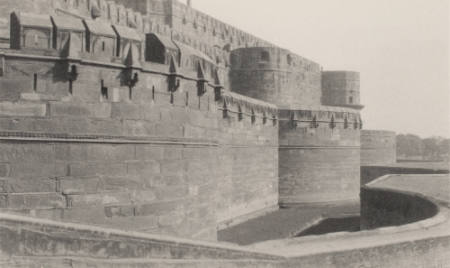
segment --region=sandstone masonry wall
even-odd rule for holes
[[[217,222],[277,204],[277,128],[268,121],[263,125],[263,115],[277,116],[273,106],[238,96],[224,96],[217,101],[212,89],[199,97],[195,75],[185,74],[179,90],[172,94],[168,91],[166,66],[153,64],[151,72],[143,68],[139,75],[141,82],[132,88],[122,85],[124,67],[120,65],[89,61],[78,63],[78,79],[72,82],[66,80],[64,63],[56,57],[37,55],[15,56],[10,52],[2,54],[6,66],[0,80],[0,134],[1,207],[3,211],[59,220],[202,239],[215,240]],[[226,100],[237,102],[243,111],[242,120],[234,120],[237,106],[230,103],[230,117],[223,117],[223,108]],[[243,153],[243,144],[251,148]]]
[[[280,111],[280,119],[279,138],[280,142],[279,155],[280,191],[280,206],[286,206],[316,203],[316,204],[336,202],[358,201],[360,173],[359,166],[360,162],[359,155],[360,146],[359,141],[360,132],[359,115],[352,110],[329,108],[329,110],[314,111],[304,110],[289,111],[285,110]]]
[[[345,106],[349,107],[362,108],[360,101],[360,77],[359,73],[355,72],[347,71],[323,71],[322,74],[322,104],[326,105],[337,106]]]
[[[252,48],[242,48],[232,51],[231,56],[230,82],[232,91],[248,96],[276,104],[279,108],[286,109],[297,109],[301,107],[318,106],[321,104],[321,68],[318,64],[298,56],[286,50],[277,48],[265,47],[256,47]]]

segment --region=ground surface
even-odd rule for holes
[[[398,161],[397,163],[387,166],[397,167],[416,168],[430,169],[437,170],[449,170],[450,163],[446,162],[435,162],[415,161]]]
[[[450,203],[450,175],[446,174],[426,175],[415,175],[392,175],[386,178],[381,178],[372,182],[368,184],[368,186],[381,188],[386,189],[398,190],[419,193],[425,196],[431,197],[435,200],[441,201],[445,203]]]
[[[348,205],[321,207],[306,207],[285,209],[281,209],[265,215],[226,229],[218,232],[218,237],[219,241],[228,242],[243,245],[248,245],[259,242],[270,240],[280,239],[293,237],[325,218],[331,218],[353,216],[359,214],[360,208],[359,204],[349,204]]]

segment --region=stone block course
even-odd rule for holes
[[[5,177],[9,176],[10,170],[9,164],[7,163],[0,163],[0,177]]]
[[[130,193],[126,192],[102,192],[104,193],[90,194],[72,195],[67,195],[67,202],[69,206],[75,208],[80,207],[99,206],[114,205],[119,204],[121,205],[130,204],[131,200]]]
[[[104,191],[119,191],[124,190],[131,191],[142,190],[144,187],[144,180],[139,177],[131,175],[127,175],[125,176],[105,176],[101,178],[101,189]]]
[[[47,108],[45,104],[36,103],[18,102],[0,102],[0,114],[3,116],[27,116],[42,117],[46,116]]]
[[[13,209],[42,209],[63,208],[67,205],[65,197],[57,193],[33,193],[25,194],[19,193],[21,194],[8,194],[7,197],[8,204],[8,208]]]
[[[62,177],[57,179],[58,187],[58,191],[62,192],[64,195],[79,194],[87,194],[96,193],[103,189],[103,185],[99,177]]]
[[[2,183],[0,188],[0,192],[7,193],[23,193],[56,192],[57,190],[57,181],[52,178],[40,178],[31,176],[24,178],[1,178]]]
[[[144,204],[136,206],[136,216],[147,216],[151,215],[158,216],[166,214],[170,212],[171,211],[179,211],[183,209],[184,205],[184,201],[182,200],[172,200],[174,201],[160,202],[152,203],[148,204]]]
[[[56,176],[67,176],[67,170],[66,166],[55,163],[31,162],[26,162],[24,163],[13,163],[9,166],[11,167],[10,173],[10,177],[15,178],[29,178],[33,177],[44,178],[50,178]]]
[[[78,102],[80,103],[74,103],[76,102],[70,103],[50,102],[49,108],[50,116],[78,117],[99,118],[111,118],[111,104],[107,103],[97,103],[93,104]]]
[[[127,163],[115,163],[93,162],[87,163],[70,163],[69,168],[68,176],[93,176],[97,175],[112,176],[125,176],[127,173]]]
[[[107,218],[120,217],[131,217],[135,215],[135,206],[130,205],[126,205],[124,206],[109,206],[105,207],[105,214]]]

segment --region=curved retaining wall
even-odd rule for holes
[[[385,175],[392,174],[449,174],[449,169],[440,169],[420,168],[404,167],[400,164],[397,166],[361,166],[361,185],[364,185],[372,181]]]
[[[432,202],[422,197],[405,193],[398,192],[391,190],[373,189],[362,187],[361,192],[361,229],[373,229],[388,226],[397,226],[420,221],[433,217],[438,213],[438,207]]]
[[[432,218],[409,224],[351,233],[341,233],[271,241],[253,245],[249,248],[138,233],[106,229],[0,214],[0,267],[96,267],[118,267],[122,268],[141,267],[216,267],[229,268],[246,267],[250,268],[261,267],[271,268],[280,267],[290,268],[299,267],[313,268],[317,267],[330,268],[367,267],[406,268],[412,267],[447,268],[450,262],[450,217],[448,192],[444,191],[449,187],[448,176],[391,176],[393,179],[379,181],[364,193],[370,206],[376,211],[382,211],[382,215],[392,219],[400,219],[398,223],[410,222],[411,217],[404,217],[406,211],[422,213],[418,220],[434,215],[427,212],[434,211],[428,200],[439,200],[434,207],[439,206],[439,213]],[[391,214],[385,214],[386,208],[393,208]],[[376,226],[381,222],[377,218]]]
[[[329,110],[307,111],[280,111],[280,125],[279,129],[280,145],[279,153],[280,193],[280,205],[285,206],[303,204],[320,204],[347,201],[357,201],[359,196],[360,180],[359,156],[360,152],[359,145],[359,125],[351,123],[359,118],[358,114],[351,110],[329,108]],[[349,123],[346,129],[345,125],[345,117]],[[314,122],[314,117],[317,127],[311,127]],[[331,122],[334,122],[333,129]]]
[[[361,166],[380,165],[387,165],[396,163],[396,133],[391,131],[371,130],[361,130]]]

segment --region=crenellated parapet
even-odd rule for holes
[[[257,125],[270,126],[276,127],[278,123],[278,108],[273,104],[261,101],[244,96],[228,91],[223,94],[221,103],[219,103],[219,110],[221,110],[224,118],[234,118],[237,122],[244,121],[249,122],[253,125]]]
[[[327,127],[332,130],[343,129],[352,129],[358,131],[362,129],[363,123],[359,113],[350,109],[342,109],[330,107],[322,107],[314,109],[315,108],[300,110],[281,110],[279,113],[280,121],[288,125],[292,130],[308,127],[312,129],[322,128]]]

